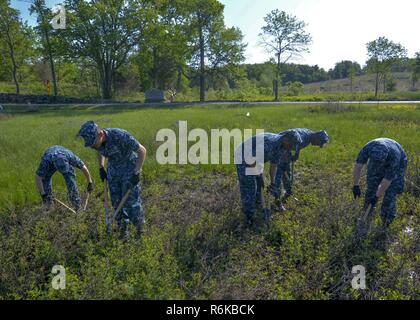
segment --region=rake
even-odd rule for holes
[[[83,211],[86,211],[87,208],[90,195],[90,193],[87,193],[87,194],[83,208]]]
[[[256,179],[260,179],[261,189],[261,202],[263,210],[264,219],[267,224],[268,222],[271,217],[271,204],[269,200],[267,200],[266,201],[265,190],[265,184],[264,177],[265,176],[261,175]],[[269,195],[268,198],[269,199]]]
[[[108,195],[108,190],[109,188],[108,183],[105,179],[104,184],[104,200],[105,218],[106,228],[108,233],[110,234],[112,229],[112,225],[113,223],[117,218],[120,212],[124,206],[128,199],[133,189],[134,188],[129,188],[123,197],[114,213],[115,214],[111,214],[112,208],[111,210],[112,207],[109,202]]]
[[[55,201],[70,211],[75,214],[77,214],[77,212],[73,209],[71,208],[67,205],[61,201],[54,197],[54,201]]]

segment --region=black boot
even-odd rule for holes
[[[144,223],[142,220],[140,223],[139,221],[137,225],[136,226],[136,239],[139,240],[141,239],[144,233]]]
[[[292,196],[292,193],[286,192],[284,195],[282,200],[280,201],[283,203],[287,203],[288,199]]]
[[[120,227],[120,230],[119,239],[125,242],[129,240],[130,238],[130,236],[128,228],[128,224],[125,223],[121,223],[119,227]]]

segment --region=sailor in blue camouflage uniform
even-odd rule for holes
[[[44,204],[51,205],[53,199],[52,190],[52,176],[57,171],[63,175],[67,186],[69,199],[73,207],[77,210],[79,210],[81,206],[81,198],[77,184],[76,175],[73,166],[81,170],[88,181],[87,192],[91,193],[93,190],[93,182],[88,169],[80,158],[68,149],[62,146],[52,146],[45,151],[43,155],[36,173],[36,184],[42,198]]]
[[[295,132],[291,131],[280,134],[265,133],[255,136],[240,145],[235,152],[235,160],[240,188],[242,210],[246,216],[248,223],[252,223],[257,211],[257,207],[261,202],[261,196],[263,185],[262,170],[257,169],[258,166],[257,160],[253,163],[248,163],[245,154],[248,148],[252,148],[252,156],[256,158],[257,148],[257,143],[263,143],[263,162],[270,162],[270,178],[273,183],[276,175],[277,167],[280,162],[281,155],[284,150],[291,150],[296,148],[296,146],[302,142],[300,136]],[[248,169],[256,169],[251,175],[247,170]]]
[[[140,174],[146,155],[146,149],[131,134],[124,130],[116,128],[101,129],[97,124],[92,121],[88,121],[82,125],[78,134],[84,138],[86,147],[90,147],[97,150],[100,169],[100,176],[103,183],[106,179],[108,182],[112,205],[116,210],[127,191],[131,190],[128,199],[117,218],[117,221],[121,231],[121,236],[125,239],[129,238],[128,229],[129,222],[133,223],[137,229],[137,237],[140,238],[143,232],[144,218],[144,212],[141,199]],[[105,158],[108,159],[107,170],[105,170]]]
[[[282,154],[280,162],[278,166],[275,182],[270,187],[271,194],[275,197],[277,210],[281,211],[285,211],[283,204],[292,194],[292,176],[291,163],[295,162],[299,159],[300,151],[310,145],[322,147],[330,141],[329,137],[326,131],[321,131],[317,132],[304,128],[289,129],[300,136],[302,142],[296,146],[295,154],[293,155],[291,150],[285,150]],[[280,201],[280,197],[282,193],[282,189],[281,187],[282,183],[285,190],[284,198]]]
[[[380,138],[370,142],[363,147],[357,158],[354,170],[354,181],[353,194],[355,198],[361,197],[361,191],[359,186],[361,173],[363,166],[367,164],[367,190],[365,196],[365,211],[371,206],[372,211],[376,206],[378,200],[383,196],[381,211],[381,216],[384,227],[388,227],[392,223],[396,216],[396,205],[397,195],[403,193],[405,181],[405,174],[408,162],[407,156],[404,150],[400,144],[392,139],[384,138]]]

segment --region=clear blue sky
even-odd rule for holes
[[[313,39],[313,43],[310,48],[311,52],[296,62],[300,63],[315,64],[327,69],[333,67],[336,62],[343,60],[354,60],[363,65],[366,59],[365,43],[381,36],[385,36],[394,41],[399,42],[408,49],[409,56],[413,56],[415,52],[420,51],[419,26],[420,0],[276,0],[220,0],[225,6],[225,20],[227,25],[239,27],[245,36],[244,40],[248,45],[246,56],[247,62],[254,63],[267,61],[269,56],[258,44],[258,35],[264,23],[263,17],[273,9],[283,10],[298,17],[308,23],[307,31],[311,33]],[[30,0],[11,0],[12,6],[20,10],[23,18],[31,23],[35,19],[29,16],[28,9]],[[47,5],[52,7],[62,0],[46,0]]]

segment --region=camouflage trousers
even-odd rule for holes
[[[125,204],[116,220],[121,230],[126,231],[130,222],[136,226],[143,225],[144,221],[144,212],[141,197],[141,188],[139,184],[133,188]],[[117,209],[124,196],[131,186],[129,181],[132,175],[132,170],[124,170],[112,168],[108,168],[108,181],[111,200],[113,208]]]
[[[77,210],[76,211],[80,209],[82,203],[76,180],[76,175],[73,168],[71,166],[66,173],[67,174],[63,174],[67,188],[68,192],[68,198],[73,207]],[[52,195],[52,174],[43,178],[42,180],[44,191],[47,195]]]
[[[257,211],[257,207],[261,204],[262,200],[262,181],[256,176],[246,175],[246,166],[242,164],[237,166],[237,171],[240,189],[241,201],[242,210],[247,217],[250,218],[254,216]]]
[[[282,184],[283,182],[283,187],[285,190],[286,194],[292,194],[291,175],[291,162],[283,162],[279,164],[278,163],[276,176],[274,186],[274,191],[273,196],[277,199],[279,199],[282,193]]]
[[[389,224],[396,218],[397,212],[396,208],[397,196],[404,191],[404,184],[405,168],[402,168],[398,174],[396,179],[393,180],[390,186],[385,193],[382,203],[381,210],[381,217],[383,221]],[[368,174],[367,179],[367,189],[365,197],[365,209],[367,209],[369,201],[376,196],[377,189],[383,179],[383,175],[378,175]]]

